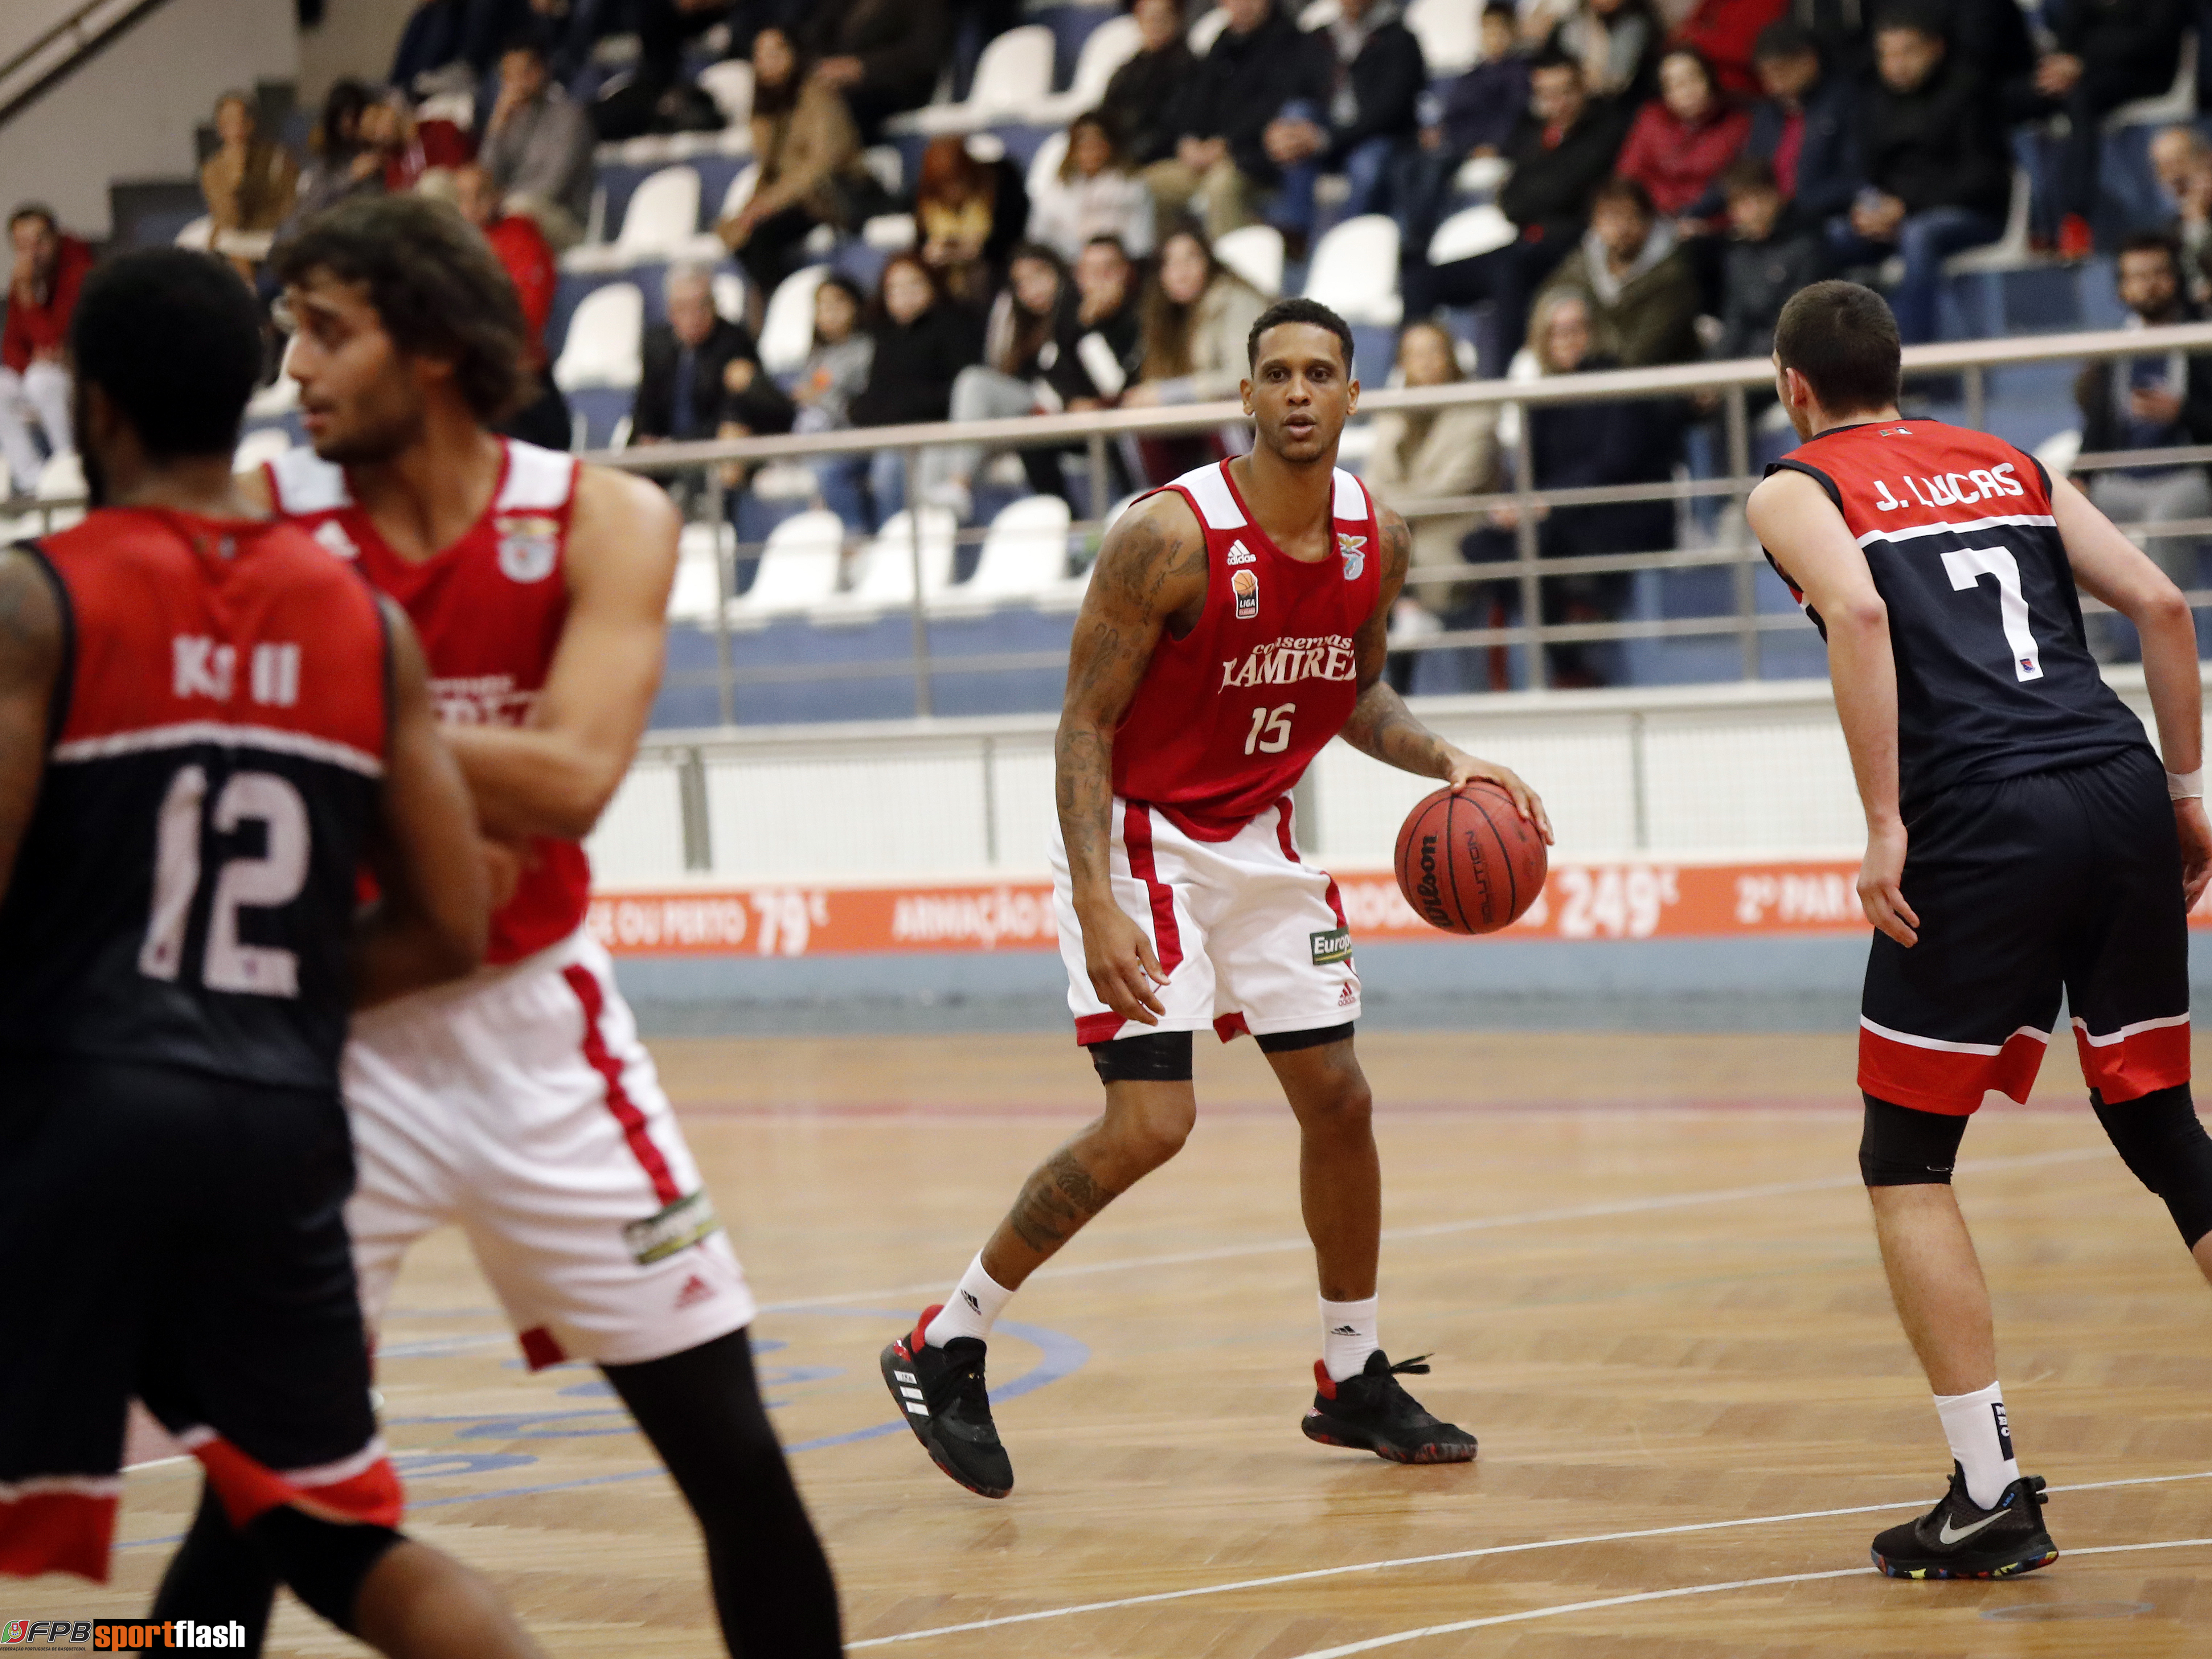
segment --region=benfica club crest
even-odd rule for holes
[[[498,526],[497,562],[501,573],[518,584],[532,584],[542,580],[551,573],[557,560],[559,526],[553,518],[539,515],[514,515],[501,518]]]
[[[1348,581],[1356,580],[1363,572],[1365,556],[1364,547],[1367,538],[1339,532],[1340,548],[1344,562],[1344,579]]]

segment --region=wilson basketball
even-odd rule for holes
[[[1476,935],[1503,928],[1527,911],[1542,889],[1547,869],[1547,848],[1537,829],[1522,817],[1508,791],[1497,784],[1478,780],[1458,792],[1442,788],[1420,801],[1407,817],[1398,836],[1395,866],[1398,885],[1409,905],[1428,923],[1447,932]]]

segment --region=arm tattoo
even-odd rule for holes
[[[1065,1146],[1031,1175],[1009,1214],[1009,1224],[1030,1248],[1047,1254],[1056,1249],[1119,1194],[1097,1182]]]

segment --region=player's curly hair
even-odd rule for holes
[[[362,283],[386,333],[402,354],[452,362],[456,386],[479,421],[496,425],[526,401],[532,388],[522,365],[528,334],[514,283],[483,236],[453,206],[415,195],[382,195],[348,199],[314,217],[272,251],[269,265],[287,287],[323,270],[341,282]]]
[[[1340,342],[1344,366],[1347,374],[1351,371],[1354,350],[1352,332],[1348,324],[1335,312],[1320,302],[1302,297],[1291,297],[1273,301],[1255,320],[1248,334],[1248,368],[1256,368],[1260,340],[1267,331],[1282,325],[1302,324],[1315,325],[1334,333]]]

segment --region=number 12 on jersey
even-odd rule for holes
[[[1966,592],[1978,587],[1982,576],[1992,576],[1997,584],[2001,625],[2011,652],[2011,659],[2017,680],[2023,683],[2042,678],[2039,648],[2030,629],[2030,619],[2016,559],[2010,551],[2002,549],[1946,550],[1941,558],[1954,590]]]
[[[266,840],[262,855],[232,857],[217,867],[199,979],[209,990],[288,998],[298,996],[298,956],[289,950],[243,944],[239,936],[239,911],[243,908],[276,908],[300,896],[309,874],[310,828],[306,802],[292,782],[273,773],[247,771],[235,774],[223,785],[210,817],[216,834],[230,835],[249,819],[263,824]],[[204,768],[193,763],[179,769],[164,797],[157,822],[155,867],[148,930],[138,957],[139,970],[148,977],[173,982],[179,979],[189,921],[202,880],[200,848],[209,781]]]

